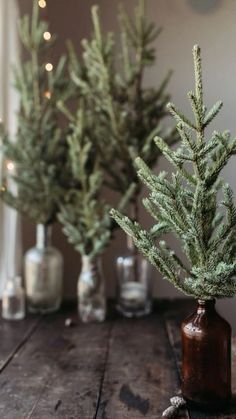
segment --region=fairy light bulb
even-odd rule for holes
[[[45,66],[46,71],[50,72],[51,71],[53,70],[53,66],[52,63],[47,63]]]
[[[46,6],[47,5],[45,0],[39,0],[38,3],[39,7],[41,8],[45,8]]]
[[[9,161],[6,166],[8,167],[6,168],[10,171],[13,171],[15,167],[14,163],[10,161]]]
[[[50,91],[46,91],[45,90],[44,95],[47,99],[51,99],[51,92]]]
[[[47,32],[44,32],[43,36],[46,41],[49,41],[51,38],[51,33],[49,31],[45,31]]]

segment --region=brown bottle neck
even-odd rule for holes
[[[197,303],[198,303],[197,309],[197,313],[200,314],[202,314],[211,312],[215,312],[215,307],[216,301],[215,299],[207,300],[203,300],[199,299]]]

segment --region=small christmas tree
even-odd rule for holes
[[[60,208],[59,219],[63,226],[63,230],[68,239],[82,256],[86,255],[93,259],[104,250],[110,239],[111,227],[112,222],[109,216],[109,208],[107,204],[101,200],[101,191],[103,180],[103,175],[99,165],[99,161],[90,138],[91,120],[87,118],[86,112],[83,102],[80,102],[77,112],[75,116],[69,113],[61,104],[60,106],[70,117],[70,133],[67,137],[69,148],[69,162],[72,174],[70,181],[70,187],[67,192],[63,203]]]
[[[53,44],[56,37],[44,35],[49,33],[47,23],[39,20],[37,2],[34,2],[31,22],[29,16],[24,16],[20,23],[19,33],[21,41],[29,56],[15,71],[15,86],[19,93],[20,99],[20,109],[18,117],[18,129],[15,142],[11,142],[5,135],[3,143],[4,158],[13,162],[16,171],[12,177],[18,187],[15,195],[10,188],[2,192],[2,197],[5,202],[30,218],[37,223],[44,224],[52,223],[55,219],[58,211],[58,203],[63,196],[64,188],[66,184],[66,143],[62,137],[62,133],[58,125],[58,111],[56,105],[57,101],[66,97],[69,92],[69,88],[64,77],[65,57],[61,58],[55,70],[52,64],[45,61],[48,52]]]
[[[138,208],[137,203],[141,185],[132,162],[136,156],[141,156],[151,167],[155,165],[161,153],[153,144],[152,139],[155,134],[162,134],[169,145],[176,141],[176,134],[171,131],[165,132],[160,122],[167,114],[165,107],[169,97],[165,90],[170,77],[170,72],[161,84],[158,89],[144,87],[144,77],[146,69],[155,63],[155,51],[152,45],[161,31],[153,23],[149,23],[145,17],[145,0],[140,0],[133,21],[121,8],[120,15],[120,28],[121,54],[117,55],[118,46],[115,42],[113,33],[103,34],[100,21],[98,7],[94,6],[92,10],[92,15],[94,34],[90,40],[83,40],[83,64],[79,64],[71,47],[71,64],[70,68],[71,78],[78,87],[79,93],[86,97],[88,110],[90,108],[92,118],[96,119],[95,131],[93,136],[96,148],[101,157],[101,164],[107,175],[104,181],[105,185],[120,195],[124,195],[131,184],[135,185],[132,201],[134,205],[134,218],[138,218],[137,212]]]
[[[92,138],[94,133],[96,120],[90,118],[90,114],[87,110],[86,102],[79,100],[76,113],[72,114],[66,106],[59,100],[58,107],[69,118],[69,132],[67,136],[67,140],[69,149],[69,155],[68,162],[71,172],[69,185],[63,201],[60,206],[59,219],[63,226],[63,230],[68,239],[82,256],[87,256],[92,260],[102,253],[108,244],[115,224],[110,217],[109,212],[111,207],[107,203],[102,197],[102,191],[104,180],[104,175],[101,165],[101,158],[96,152]],[[124,209],[133,191],[133,186],[131,185],[120,202],[119,208]]]
[[[60,208],[59,219],[63,226],[63,230],[69,241],[71,242],[82,257],[82,269],[78,283],[78,307],[81,320],[85,322],[94,321],[101,321],[105,320],[106,308],[105,286],[99,262],[99,257],[109,243],[114,225],[113,221],[109,215],[110,207],[102,197],[102,189],[104,180],[100,157],[97,153],[92,140],[94,129],[94,119],[87,114],[86,102],[80,100],[77,107],[77,111],[75,115],[70,113],[63,103],[59,102],[58,106],[70,120],[70,132],[67,136],[69,151],[69,163],[71,170],[70,185]],[[132,185],[120,203],[120,208],[124,208],[132,190]]]
[[[197,45],[193,49],[195,76],[195,92],[189,92],[188,97],[194,113],[195,121],[191,121],[172,104],[168,104],[168,109],[177,122],[177,128],[181,138],[181,144],[177,151],[172,151],[164,140],[159,137],[154,138],[156,145],[176,169],[176,173],[173,173],[171,179],[167,179],[167,174],[162,172],[156,177],[141,158],[136,159],[139,177],[150,189],[150,196],[143,201],[146,208],[156,221],[155,225],[148,231],[142,229],[140,225],[112,209],[112,215],[125,232],[132,237],[137,247],[161,273],[168,280],[187,295],[206,300],[216,298],[232,297],[236,291],[235,281],[232,277],[236,271],[235,251],[236,247],[236,209],[234,205],[233,193],[229,185],[224,183],[219,177],[221,171],[236,150],[236,139],[230,140],[230,135],[228,131],[221,133],[214,131],[210,139],[206,139],[206,129],[222,107],[222,102],[218,102],[208,111],[203,102],[203,94],[200,49]],[[188,262],[184,261],[171,250],[164,240],[159,239],[167,232],[173,233],[180,241]],[[219,203],[217,198],[220,191],[223,191],[223,200]]]

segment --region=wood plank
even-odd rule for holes
[[[193,300],[185,300],[179,299],[181,300],[177,300],[169,301],[166,309],[164,315],[165,322],[168,336],[177,368],[179,379],[181,380],[180,372],[181,370],[181,356],[182,358],[181,349],[181,345],[180,330],[181,322],[189,315],[194,311],[196,304]]]
[[[187,305],[184,304],[181,310],[177,309],[173,304],[172,311],[167,313],[165,317],[166,321],[167,332],[169,337],[169,340],[173,350],[173,354],[180,377],[181,373],[181,342],[180,329],[181,321],[189,314],[191,314],[191,310],[186,313]],[[208,413],[192,409],[193,408],[188,408],[190,419],[236,419],[236,401],[234,395],[232,402],[231,406],[227,409],[221,412],[215,413]],[[233,394],[236,395],[236,338],[233,338],[232,353],[232,388]]]
[[[41,322],[36,318],[29,318],[24,322],[14,323],[0,322],[2,337],[0,349],[0,418],[11,419],[137,419],[145,418],[152,419],[160,418],[163,410],[169,405],[169,398],[179,393],[179,376],[176,366],[180,367],[181,351],[179,327],[181,321],[192,311],[193,305],[191,301],[157,302],[157,313],[149,317],[135,320],[116,318],[100,325],[78,325],[69,329],[64,327],[65,318],[71,315],[71,311],[45,317]],[[230,411],[212,415],[195,411],[183,412],[179,419],[236,419],[236,411],[234,403]],[[233,390],[236,394],[236,338],[233,342]]]
[[[155,419],[160,418],[164,409],[168,408],[170,397],[179,392],[179,384],[176,370],[163,319],[160,312],[156,314],[146,318],[134,320],[119,319],[114,322],[110,337],[109,350],[106,369],[99,407],[96,417],[96,419],[138,419],[142,418]],[[188,418],[187,414],[183,413],[182,418]]]
[[[110,326],[109,322],[99,325],[78,325],[68,329],[64,325],[68,313],[47,316],[25,346],[23,346],[0,376],[0,417],[6,419],[48,419],[52,418],[69,419],[90,419],[94,417],[97,409],[98,397],[104,370]]]
[[[38,325],[40,320],[40,316],[28,316],[26,319],[18,321],[8,321],[1,319],[0,322],[0,334],[1,338],[0,351],[0,373],[5,368],[17,352],[26,342],[32,334],[36,329]]]

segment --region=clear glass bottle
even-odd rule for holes
[[[106,314],[106,305],[105,288],[105,284],[102,270],[101,259],[99,258],[92,259],[88,256],[84,255],[82,258],[82,267],[80,275],[79,275],[77,291],[78,299],[78,308],[79,314],[81,321],[86,323],[91,322],[101,322],[105,320]]]
[[[152,285],[150,271],[150,263],[138,253],[134,247],[132,240],[129,236],[128,239],[127,245],[128,249],[126,254],[117,258],[116,264],[118,284],[117,310],[126,317],[140,317],[149,314],[152,309]]]
[[[22,286],[22,281],[20,276],[16,276],[7,280],[4,287],[3,291],[2,300],[2,317],[7,320],[22,320],[25,316],[25,294],[24,290]]]
[[[36,313],[48,313],[53,312],[59,309],[62,299],[63,277],[63,259],[61,253],[55,248],[51,246],[51,226],[40,224],[37,227],[37,233],[36,246],[29,250],[27,252],[25,256],[25,279],[27,303],[29,311]]]

